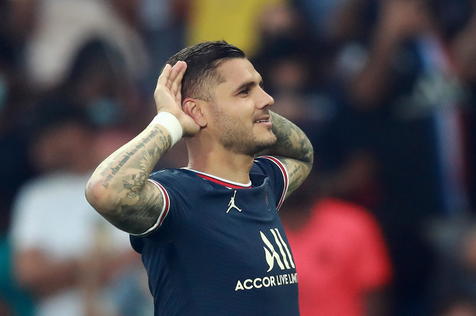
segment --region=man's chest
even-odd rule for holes
[[[200,216],[188,219],[182,228],[176,248],[181,254],[180,258],[183,263],[193,261],[195,269],[214,275],[225,276],[227,287],[236,291],[256,289],[263,287],[269,287],[289,285],[297,282],[294,259],[291,250],[274,204],[270,198],[266,199],[266,193],[260,193],[259,199],[254,195],[248,196],[237,190],[230,190],[228,195],[215,197],[214,201],[210,200],[210,206],[200,210]]]

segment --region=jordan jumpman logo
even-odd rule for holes
[[[236,190],[234,190],[234,193],[230,200],[228,204],[228,208],[226,212],[227,213],[229,213],[230,210],[234,208],[238,211],[241,212],[243,211],[238,207],[236,206],[235,202]]]

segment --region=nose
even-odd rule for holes
[[[260,87],[261,97],[258,103],[258,107],[261,109],[273,105],[275,101],[273,97],[267,93],[264,89]]]

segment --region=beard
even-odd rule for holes
[[[244,127],[236,121],[221,117],[220,122],[222,132],[219,139],[223,146],[231,151],[239,154],[243,154],[251,156],[254,156],[259,153],[272,146],[277,142],[277,138],[272,131],[263,129],[262,132],[255,131],[254,126],[250,130]]]

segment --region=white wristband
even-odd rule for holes
[[[168,112],[159,112],[152,120],[151,124],[158,124],[165,128],[169,133],[171,137],[172,141],[171,146],[175,145],[182,137],[183,133],[183,129],[178,119],[172,114]]]

